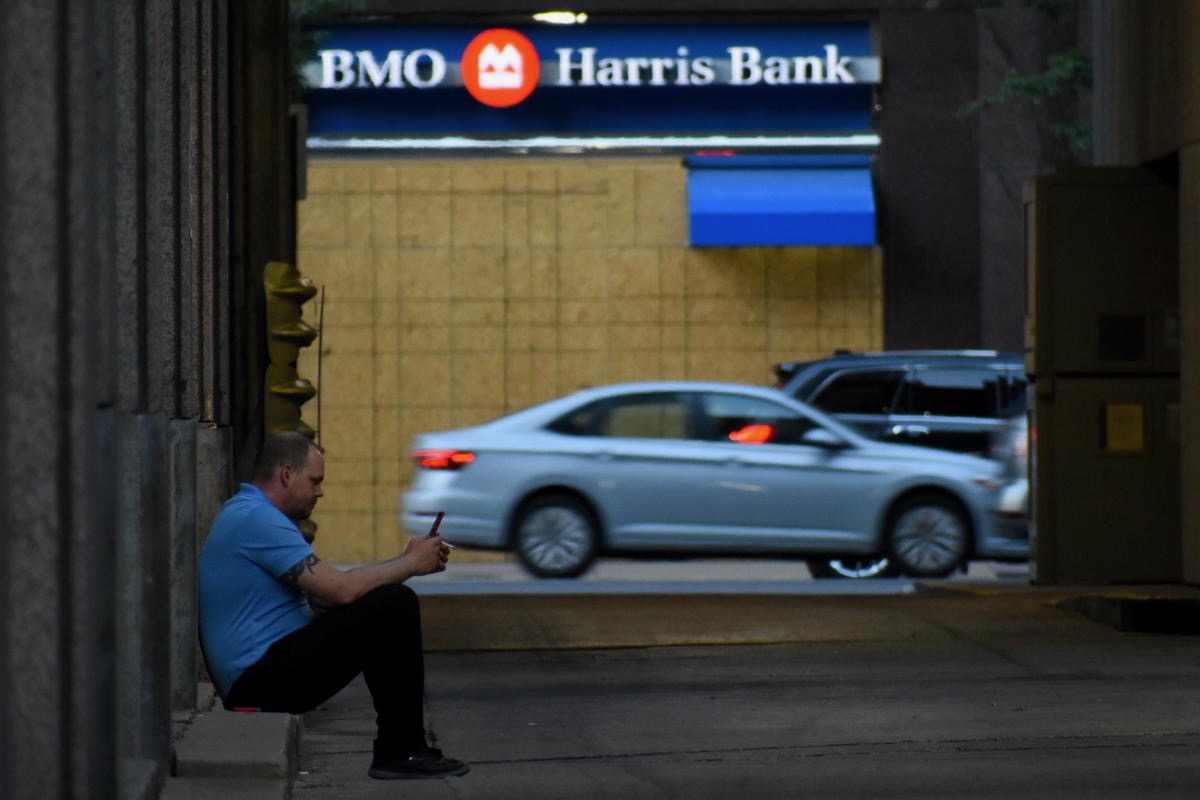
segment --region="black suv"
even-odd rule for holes
[[[986,456],[994,433],[1012,416],[1023,411],[1026,379],[1021,354],[967,350],[961,351],[895,351],[864,353],[839,351],[829,358],[808,362],[783,363],[775,366],[779,389],[822,410],[869,437],[897,443],[921,445]]]
[[[777,389],[817,407],[874,440],[928,446],[988,457],[995,436],[1004,430],[1012,418],[1024,412],[1026,378],[1021,354],[972,350],[938,351],[835,352],[831,357],[813,361],[776,364]],[[880,578],[897,574],[886,558],[857,561],[811,560],[807,563],[814,577]]]

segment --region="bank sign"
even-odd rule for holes
[[[311,132],[318,136],[484,136],[551,135],[690,134],[719,131],[738,133],[868,131],[872,128],[873,86],[880,81],[879,59],[872,54],[870,30],[866,22],[799,26],[550,26],[533,28],[395,27],[344,27],[328,30],[315,59],[306,68]]]

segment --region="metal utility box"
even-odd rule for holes
[[[1031,506],[1033,581],[1046,584],[1160,582],[1179,581],[1181,574],[1179,383],[1179,295],[1177,190],[1172,184],[1145,170],[1107,167],[1064,170],[1031,181],[1026,195],[1028,279],[1026,355],[1031,387]]]

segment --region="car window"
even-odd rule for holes
[[[692,428],[690,409],[677,393],[646,393],[606,399],[591,403],[552,422],[548,427],[560,434],[659,439],[685,439]]]
[[[900,414],[947,417],[972,417],[993,418],[999,415],[999,385],[1002,375],[999,371],[991,369],[957,368],[928,368],[914,371],[907,380],[901,402],[896,411]]]
[[[643,438],[666,438],[679,439],[686,438],[688,427],[687,422],[688,412],[685,406],[676,400],[666,401],[649,401],[622,403],[616,403],[610,408],[603,435],[618,437]]]
[[[848,370],[834,375],[814,395],[810,402],[828,413],[841,414],[885,414],[889,413],[904,375],[904,370],[889,369],[885,370]]]
[[[708,422],[705,438],[712,440],[748,444],[792,444],[799,443],[801,435],[815,425],[809,418],[790,408],[765,399],[731,394],[714,393],[702,395],[702,405]]]

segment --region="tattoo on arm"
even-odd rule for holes
[[[298,587],[299,581],[302,575],[306,570],[311,573],[315,565],[320,561],[319,557],[314,554],[310,554],[280,576],[282,581],[292,587]]]

